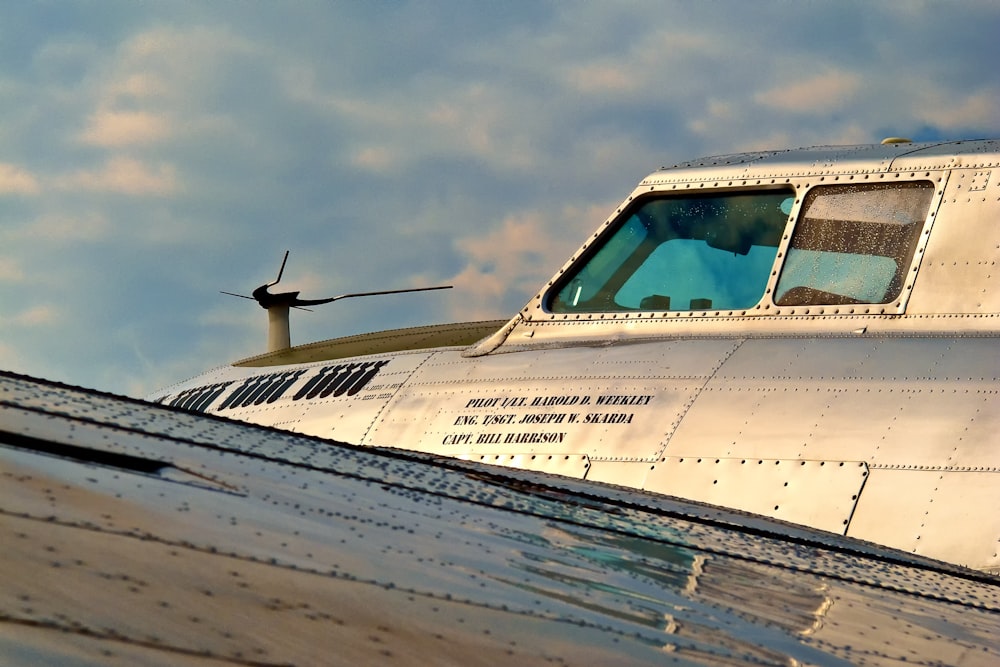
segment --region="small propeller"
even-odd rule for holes
[[[241,298],[256,300],[260,306],[266,309],[275,306],[287,306],[309,311],[305,306],[312,306],[324,304],[347,298],[415,292],[450,289],[454,286],[441,286],[377,291],[345,294],[323,299],[298,299],[299,291],[286,292],[273,294],[269,292],[269,288],[277,285],[280,281],[290,252],[286,250],[282,263],[275,281],[270,282],[260,286],[252,292],[252,297],[224,291],[220,293]]]
[[[254,300],[269,313],[270,328],[269,333],[269,351],[290,347],[287,315],[289,307],[312,312],[307,306],[321,305],[348,298],[449,289],[453,286],[441,286],[377,291],[345,294],[323,299],[299,299],[300,291],[272,293],[268,290],[280,282],[290,253],[286,250],[276,280],[257,287],[249,296],[224,291],[220,293],[241,298]]]

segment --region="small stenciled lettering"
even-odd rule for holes
[[[483,426],[502,425],[513,423],[517,419],[517,414],[512,413],[508,414],[488,414],[483,417]]]
[[[540,396],[534,397],[530,405],[534,407],[568,406],[589,403],[589,397],[585,396],[577,396]]]
[[[588,424],[624,424],[631,423],[635,413],[589,413],[584,418],[583,423]]]
[[[643,406],[649,404],[653,397],[652,395],[603,395],[597,397],[596,405],[608,405],[617,406],[621,405],[628,406]]]
[[[555,444],[563,442],[567,434],[564,432],[523,432],[521,433],[510,433],[505,435],[503,442],[505,444]]]
[[[524,424],[560,424],[567,420],[569,414],[563,413],[555,413],[551,414],[541,413],[529,413],[522,416],[519,423]]]
[[[493,397],[489,398],[475,398],[468,401],[465,406],[467,409],[474,408],[488,408],[495,407],[501,401],[501,397]]]
[[[502,427],[526,425],[536,426],[557,425],[632,425],[637,412],[615,412],[553,411],[552,408],[587,406],[591,409],[611,407],[642,407],[651,405],[655,394],[608,394],[594,395],[577,394],[510,396],[482,396],[465,399],[464,409],[468,411],[488,411],[484,413],[454,415],[451,426],[486,428],[490,432],[481,432],[473,428],[470,433],[445,435],[443,444],[457,445],[513,445],[561,443],[567,437],[567,432],[507,431]],[[495,427],[501,427],[499,432],[493,432]]]

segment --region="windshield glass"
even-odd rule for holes
[[[623,214],[615,231],[578,267],[572,268],[555,287],[547,307],[554,313],[629,311],[634,310],[674,311],[747,309],[758,303],[763,295],[795,195],[791,188],[772,190],[643,198]]]
[[[825,304],[887,303],[898,297],[935,190],[930,182],[908,183],[823,186],[812,189],[805,197],[800,218],[790,244],[786,261],[776,289],[775,303],[780,306],[818,305]]]

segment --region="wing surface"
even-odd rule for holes
[[[625,489],[401,451],[355,447],[0,372],[0,662],[7,664],[150,664],[154,665],[431,664],[895,664],[902,662],[990,665],[1000,663],[1000,584],[991,576],[845,538],[727,510]]]

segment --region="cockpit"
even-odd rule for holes
[[[551,313],[590,313],[636,311],[746,311],[763,302],[780,306],[866,304],[890,303],[898,297],[935,190],[929,181],[907,183],[815,186],[807,190],[794,218],[798,194],[792,185],[766,189],[676,194],[650,194],[634,201],[591,248],[555,284],[545,305]],[[774,285],[772,299],[767,286]]]

